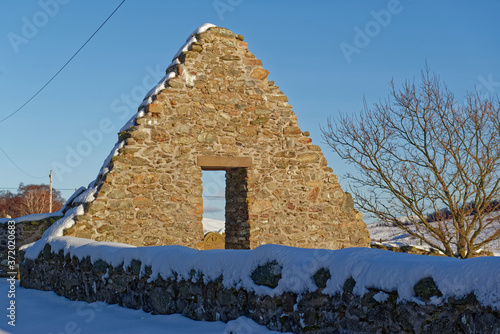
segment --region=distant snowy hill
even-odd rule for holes
[[[225,221],[212,219],[208,218],[203,218],[202,222],[203,224],[203,228],[204,234],[211,232],[225,233]]]
[[[414,246],[423,249],[430,249],[426,244],[421,244],[419,240],[409,235],[400,229],[387,223],[373,223],[367,225],[368,230],[373,241],[382,243],[386,245],[395,246],[406,246],[404,245]],[[203,218],[203,226],[204,234],[215,231],[221,233],[225,233],[225,221],[206,218]],[[495,253],[495,255],[500,256],[500,240],[497,240],[485,248],[486,251],[490,251]],[[491,230],[500,228],[500,221],[485,232],[489,234]],[[478,239],[482,240],[480,235]]]
[[[372,241],[379,242],[386,245],[393,246],[406,246],[404,245],[415,246],[424,249],[430,249],[426,244],[421,244],[420,240],[406,233],[402,230],[388,223],[371,223],[373,224],[366,224]],[[500,239],[489,244],[484,250],[494,252],[496,256],[500,256]],[[492,231],[500,228],[500,222],[498,222],[479,235],[478,240],[483,240],[485,235],[490,235]]]

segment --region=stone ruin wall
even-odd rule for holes
[[[351,196],[342,191],[337,178],[327,164],[319,146],[313,145],[307,132],[302,132],[286,96],[267,78],[268,72],[249,50],[242,37],[217,26],[197,35],[197,42],[179,56],[180,64],[169,68],[166,72],[175,71],[177,76],[168,81],[167,88],[158,93],[132,128],[119,134],[120,140],[125,140],[125,145],[110,163],[110,170],[94,201],[86,206],[86,214],[76,217],[76,224],[65,235],[144,246],[174,244],[202,249],[203,234],[202,225],[203,205],[201,176],[203,169],[225,169],[228,184],[236,179],[245,181],[244,189],[228,186],[226,196],[226,248],[253,248],[268,243],[305,247],[336,249],[354,246],[369,246],[369,235],[360,213],[354,209]],[[236,201],[244,205],[239,207],[232,206]],[[247,214],[249,220],[240,219]]]

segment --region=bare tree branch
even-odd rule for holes
[[[492,232],[481,241],[477,241],[479,234],[490,230],[498,216],[490,213],[500,208],[500,102],[482,98],[477,94],[469,94],[464,105],[458,105],[451,93],[435,74],[426,66],[419,85],[407,80],[399,91],[393,83],[389,100],[377,103],[370,109],[364,100],[364,110],[356,116],[340,115],[334,119],[330,118],[322,130],[324,139],[340,157],[354,166],[358,173],[346,175],[352,183],[351,190],[358,206],[383,221],[391,222],[409,234],[451,256],[466,258],[473,256],[485,245],[500,238],[500,228]],[[406,217],[412,224],[402,223],[401,216]],[[433,219],[429,219],[429,212],[436,212]]]

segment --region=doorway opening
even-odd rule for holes
[[[226,196],[225,190],[226,186],[225,175],[225,171],[219,170],[211,171],[213,170],[202,170],[202,181],[203,191],[202,195],[203,199],[203,226],[204,234],[211,232],[217,232],[223,235],[225,228],[225,212]]]
[[[225,198],[224,215],[225,249],[250,249],[250,229],[247,198],[247,168],[252,166],[252,157],[231,157],[199,156],[196,163],[201,167],[204,179],[203,184],[204,214],[204,220],[207,222],[209,214],[222,211],[222,203],[217,203],[213,211],[211,199],[220,201],[222,190],[222,175],[225,175],[224,200]],[[208,174],[215,171],[223,174]],[[215,182],[210,184],[210,179]]]

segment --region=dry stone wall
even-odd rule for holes
[[[448,333],[500,333],[500,311],[480,305],[473,293],[456,298],[452,297],[436,306],[428,301],[442,295],[432,278],[423,278],[413,288],[420,302],[397,303],[398,292],[371,288],[362,296],[352,293],[357,281],[351,278],[346,279],[342,292],[334,295],[322,294],[330,276],[343,274],[321,269],[311,275],[318,290],[299,294],[286,291],[278,295],[259,295],[243,288],[225,287],[222,278],[206,281],[194,268],[190,279],[152,277],[153,267],[142,264],[137,258],[126,265],[113,266],[101,259],[93,263],[89,257],[79,258],[63,251],[55,252],[47,244],[36,260],[24,259],[21,268],[21,287],[53,291],[72,300],[81,300],[89,302],[101,301],[156,314],[169,314],[178,313],[195,320],[220,321],[226,322],[245,316],[273,330],[297,333]],[[282,277],[281,267],[275,260],[254,269],[251,276],[255,284],[267,286],[271,289],[275,288]],[[383,299],[376,297],[381,294],[386,295]]]
[[[49,217],[40,220],[30,221],[25,221],[11,224],[7,222],[3,223],[0,223],[0,277],[8,277],[8,272],[16,272],[19,261],[17,259],[19,248],[25,245],[39,240],[44,232],[56,221],[61,217],[59,216],[55,216]],[[9,268],[9,255],[15,256],[16,269]],[[11,235],[10,230],[14,230],[15,238],[9,237]],[[15,221],[14,219],[9,221]]]
[[[202,225],[203,205],[201,176],[204,169],[226,169],[229,188],[226,205],[226,246],[230,248],[254,248],[262,244],[271,243],[301,247],[313,247],[333,249],[355,246],[369,246],[369,235],[360,213],[354,209],[351,196],[341,190],[337,177],[328,166],[319,146],[313,145],[308,133],[301,130],[288,99],[268,77],[268,71],[262,67],[262,62],[252,54],[241,36],[223,28],[214,27],[195,36],[197,41],[178,57],[179,63],[168,68],[167,73],[174,72],[176,76],[168,80],[165,88],[152,97],[153,102],[146,105],[144,115],[137,118],[135,125],[119,134],[119,140],[124,140],[124,145],[110,163],[110,171],[105,177],[94,201],[86,206],[85,215],[76,217],[76,225],[64,234],[101,241],[115,241],[141,246],[173,244],[202,248],[203,236]],[[244,188],[244,194],[231,197],[240,186]],[[231,183],[240,171],[239,186]]]

